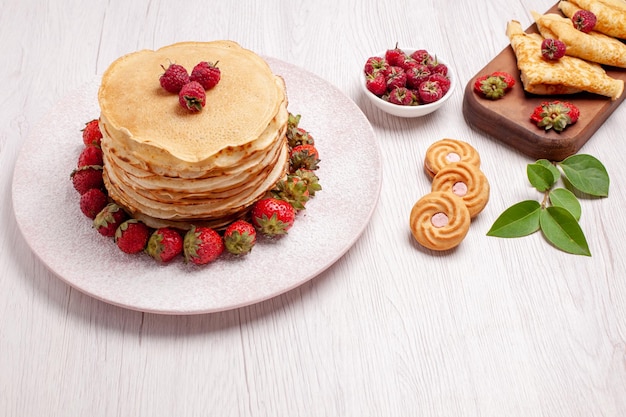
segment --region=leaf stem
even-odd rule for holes
[[[546,208],[549,202],[549,197],[550,189],[549,189],[544,192],[544,196],[542,201],[541,204],[541,208],[544,209]]]

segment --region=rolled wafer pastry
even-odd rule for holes
[[[412,234],[416,241],[428,249],[440,251],[451,249],[459,245],[466,235],[470,226],[470,215],[469,211],[461,199],[453,193],[437,191],[427,194],[417,201],[410,212],[410,226]]]
[[[517,59],[517,66],[520,71],[520,77],[525,90],[530,93],[541,95],[570,94],[584,91],[609,97],[614,100],[622,94],[624,87],[624,82],[610,77],[600,65],[567,55],[556,61],[546,61],[541,54],[541,44],[544,38],[540,34],[524,32],[519,21],[512,20],[507,25],[506,32]]]
[[[563,14],[571,19],[578,10],[582,9],[590,11],[596,15],[597,21],[594,30],[616,38],[626,39],[626,2],[622,0],[570,0],[568,1],[559,1],[558,8]]]
[[[576,29],[573,24],[571,19],[563,17],[555,13],[541,14],[533,11],[532,15],[542,36],[545,38],[557,39],[566,44],[566,54],[575,57],[600,64],[623,68],[626,68],[626,44],[615,38],[596,31],[586,33]]]
[[[432,187],[432,191],[443,191],[450,192],[460,197],[468,209],[471,217],[472,218],[479,214],[485,207],[489,199],[490,186],[487,178],[481,170],[474,165],[464,162],[455,162],[442,168],[433,179]]]
[[[480,156],[476,149],[466,142],[454,139],[444,138],[430,145],[426,152],[424,163],[424,168],[427,174],[432,178],[445,166],[451,163],[461,161],[480,167]]]

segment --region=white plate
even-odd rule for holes
[[[100,300],[130,309],[165,314],[199,314],[233,309],[266,300],[301,285],[327,269],[346,253],[364,231],[377,204],[382,180],[380,151],[370,124],[357,105],[335,87],[313,74],[290,64],[271,58],[266,58],[274,72],[283,76],[287,84],[290,113],[302,115],[300,125],[314,135],[321,159],[318,175],[323,188],[299,215],[288,235],[274,242],[260,241],[249,255],[239,259],[223,256],[214,263],[200,267],[184,263],[182,258],[162,266],[145,254],[127,255],[119,251],[111,239],[100,236],[80,210],[78,193],[72,187],[70,176],[83,145],[80,131],[86,122],[98,116],[97,93],[100,77],[84,85],[64,99],[31,131],[16,162],[12,186],[14,210],[18,225],[31,248],[50,269],[71,286]]]

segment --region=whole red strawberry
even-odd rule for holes
[[[312,135],[306,130],[298,126],[301,118],[300,115],[294,115],[289,112],[288,118],[286,135],[289,147],[293,147],[304,144],[309,144],[313,145],[315,141]]]
[[[98,213],[94,219],[93,226],[101,235],[108,237],[113,237],[119,225],[123,223],[128,217],[125,211],[123,211],[116,203],[109,203]]]
[[[388,99],[389,102],[394,104],[406,106],[416,104],[416,98],[413,92],[405,87],[397,87],[392,90],[389,94]]]
[[[103,166],[103,155],[102,151],[100,147],[96,145],[88,145],[82,150],[79,156],[77,166],[79,168],[85,166],[92,165]]]
[[[95,145],[100,146],[101,141],[102,137],[102,134],[99,127],[99,123],[98,119],[94,119],[86,123],[85,127],[82,131],[83,143],[87,146],[91,145]]]
[[[237,255],[243,255],[249,253],[256,243],[256,230],[252,224],[244,220],[237,220],[229,225],[224,232],[224,243],[226,250],[230,253]]]
[[[406,86],[411,89],[415,89],[419,88],[419,85],[428,79],[431,74],[431,72],[426,65],[422,64],[417,64],[405,71],[407,76]]]
[[[91,219],[94,219],[97,215],[106,206],[108,201],[107,196],[101,189],[97,188],[93,188],[81,195],[80,202],[80,208],[83,213],[86,216]]]
[[[538,106],[534,110],[530,117],[531,120],[536,123],[538,127],[544,128],[545,131],[552,129],[557,132],[562,132],[567,126],[576,122],[580,115],[580,110],[574,105],[572,103],[559,101],[546,102],[543,102]]]
[[[420,103],[425,104],[433,103],[440,99],[443,95],[441,87],[438,82],[434,81],[425,81],[420,85],[418,89],[419,99]]]
[[[481,95],[489,99],[494,100],[502,98],[506,93],[509,88],[509,86],[503,77],[495,75],[488,74],[477,77],[474,84],[474,90]]]
[[[310,194],[308,188],[307,183],[299,177],[295,175],[289,175],[284,179],[278,181],[275,187],[271,192],[273,197],[289,202],[293,206],[296,211],[303,210],[310,197]]]
[[[366,75],[366,88],[371,92],[379,97],[383,95],[387,92],[387,82],[385,77],[382,72],[375,72]]]
[[[565,43],[557,39],[547,38],[542,41],[541,47],[541,51],[543,58],[550,61],[554,61],[558,60],[564,56],[566,51],[566,47]]]
[[[580,9],[575,12],[571,19],[573,24],[576,29],[585,33],[591,32],[595,26],[597,22],[597,18],[595,14],[591,11],[585,10]]]
[[[389,63],[382,57],[375,56],[367,59],[364,68],[364,73],[367,75],[377,73],[385,73],[389,67]]]
[[[179,102],[182,107],[193,112],[198,112],[202,110],[206,103],[206,95],[205,91],[203,87],[199,82],[195,81],[190,81],[189,83],[185,84],[182,88],[179,93]]]
[[[387,89],[390,91],[398,87],[406,87],[407,77],[405,70],[401,67],[397,66],[391,66],[388,71],[386,75],[387,83]]]
[[[252,224],[263,234],[267,236],[285,235],[293,225],[295,220],[295,209],[286,201],[270,197],[259,200],[254,205],[251,212]]]
[[[504,71],[495,71],[490,75],[500,77],[506,84],[505,92],[511,90],[516,83],[514,77],[510,74]]]
[[[186,262],[190,262],[197,265],[203,265],[214,261],[222,254],[225,249],[223,239],[214,229],[207,227],[199,227],[194,226],[185,234],[183,242],[183,251]]]
[[[183,238],[179,232],[172,228],[168,227],[164,227],[157,229],[151,234],[146,247],[146,253],[158,261],[165,263],[172,261],[172,260],[183,252]]]
[[[319,182],[319,177],[312,170],[304,169],[298,169],[293,174],[302,180],[306,184],[309,195],[309,197],[314,197],[317,191],[322,190],[322,186]]]
[[[102,188],[104,184],[102,174],[102,166],[94,165],[89,165],[76,168],[70,175],[74,187],[81,195],[93,188]]]
[[[302,144],[292,148],[290,156],[290,168],[292,172],[294,172],[299,169],[303,169],[316,170],[320,161],[319,157],[319,153],[316,147],[311,144]]]
[[[150,234],[150,230],[148,226],[136,219],[128,219],[121,224],[117,229],[114,236],[114,240],[120,250],[128,254],[133,254],[141,252],[145,250]]]
[[[215,87],[219,82],[221,78],[221,70],[217,66],[217,62],[215,63],[210,62],[206,61],[202,61],[195,66],[192,70],[189,80],[199,82],[205,90],[209,90]]]
[[[191,80],[187,71],[182,65],[176,64],[170,64],[167,69],[162,66],[164,73],[160,77],[159,81],[161,86],[167,91],[174,94],[178,94],[184,85],[188,83]]]

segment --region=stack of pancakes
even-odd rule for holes
[[[171,226],[187,230],[192,224],[220,228],[241,217],[287,173],[289,161],[289,151],[285,135],[288,117],[286,89],[283,79],[273,73],[265,61],[254,53],[230,41],[177,43],[157,50],[143,50],[123,56],[114,62],[103,75],[98,97],[101,110],[100,125],[103,134],[104,174],[105,185],[111,198],[136,218],[153,227]],[[200,61],[216,62],[221,71],[221,79],[218,85],[207,92],[207,105],[201,112],[191,113],[179,105],[177,95],[170,94],[160,87],[159,78],[170,63],[182,64],[189,72]]]

